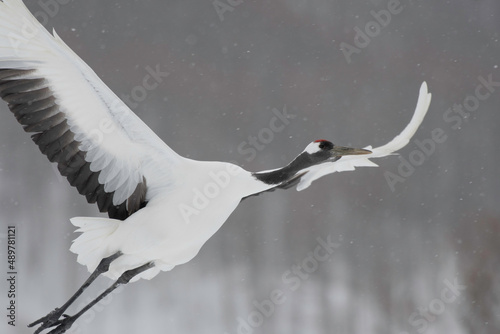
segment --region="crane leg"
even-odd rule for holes
[[[58,326],[47,334],[61,334],[66,332],[78,318],[113,291],[114,290],[121,285],[127,284],[133,277],[139,274],[144,271],[154,267],[154,262],[150,262],[134,269],[129,270],[125,272],[107,289],[73,316],[67,316],[63,319],[59,320],[55,323],[49,327]]]
[[[97,267],[94,271],[78,290],[71,296],[67,302],[60,307],[55,309],[45,316],[28,325],[28,327],[32,327],[37,325],[41,323],[41,325],[35,332],[36,334],[39,333],[45,329],[55,326],[64,312],[91,284],[97,277],[103,273],[107,272],[111,263],[116,259],[122,255],[121,251],[114,254],[101,260],[101,261]]]

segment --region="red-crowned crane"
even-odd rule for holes
[[[421,87],[415,113],[406,128],[389,143],[381,147],[360,149],[337,146],[326,140],[314,140],[291,162],[283,168],[259,172],[250,172],[230,163],[198,161],[185,158],[177,154],[143,123],[54,32],[52,36],[31,14],[21,0],[2,0],[0,4],[0,95],[19,122],[50,161],[56,163],[61,174],[91,203],[97,203],[100,211],[108,213],[109,218],[76,217],[70,220],[82,234],[73,242],[70,250],[78,255],[77,262],[86,266],[92,274],[79,290],[62,306],[30,325],[39,325],[36,334],[47,328],[56,327],[49,333],[64,333],[76,319],[119,285],[142,278],[151,279],[161,271],[167,271],[192,259],[208,239],[220,228],[242,199],[265,191],[296,186],[299,191],[305,189],[315,180],[330,173],[353,170],[361,166],[378,166],[368,159],[387,156],[405,146],[418,128],[428,109],[431,99],[424,81]],[[63,315],[69,305],[101,274],[115,280],[114,284],[74,316]],[[197,197],[204,188],[211,193],[201,204]]]

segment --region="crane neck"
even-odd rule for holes
[[[304,152],[298,156],[291,162],[287,166],[277,169],[268,171],[256,172],[252,175],[258,180],[266,184],[271,185],[280,185],[288,182],[296,178],[300,171],[305,169],[316,164],[312,156]]]

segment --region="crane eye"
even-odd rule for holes
[[[329,150],[333,148],[333,144],[330,142],[325,140],[320,142],[319,141],[319,146],[317,146],[321,149],[325,150]]]

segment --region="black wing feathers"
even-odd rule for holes
[[[46,155],[51,162],[56,162],[61,175],[66,177],[71,185],[77,188],[78,192],[86,197],[88,203],[97,203],[99,210],[108,213],[109,217],[123,220],[133,213],[146,205],[145,199],[146,191],[146,180],[138,184],[133,194],[125,201],[119,205],[113,205],[113,193],[105,192],[104,186],[98,182],[99,172],[91,172],[90,163],[85,160],[85,152],[79,150],[80,143],[74,139],[74,134],[70,129],[65,116],[61,111],[51,90],[48,81],[43,78],[31,78],[35,70],[0,69],[0,97],[8,103],[9,108],[26,132],[33,132],[32,139],[38,146],[42,153]]]

